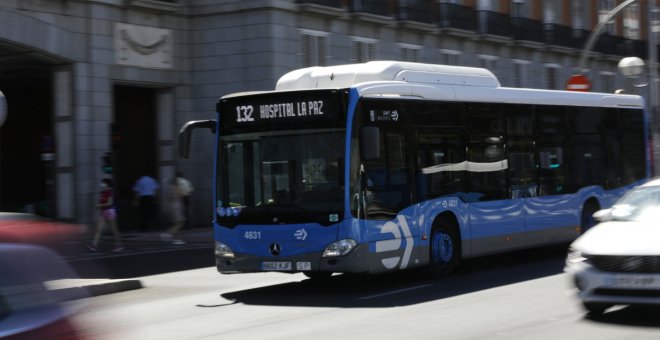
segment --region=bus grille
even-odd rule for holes
[[[589,262],[601,271],[612,272],[639,273],[660,273],[660,256],[589,256]]]

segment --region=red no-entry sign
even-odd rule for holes
[[[566,84],[566,90],[573,91],[588,92],[591,88],[591,84],[587,77],[583,75],[572,75],[568,80]]]

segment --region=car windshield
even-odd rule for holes
[[[660,217],[660,186],[654,186],[652,187],[641,187],[632,190],[622,197],[612,208],[612,216],[614,220],[645,221],[657,221]]]

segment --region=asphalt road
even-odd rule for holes
[[[471,261],[453,276],[439,280],[423,280],[410,273],[364,277],[343,275],[334,276],[327,283],[319,284],[299,274],[260,273],[254,274],[220,275],[211,267],[151,276],[141,277],[144,288],[110,295],[99,296],[86,300],[76,320],[84,334],[97,339],[400,339],[553,339],[607,340],[660,338],[660,308],[616,308],[599,318],[588,317],[571,294],[567,276],[562,273],[564,250],[560,247],[512,254]]]

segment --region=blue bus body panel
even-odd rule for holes
[[[642,182],[606,192],[600,187],[585,188],[574,194],[471,203],[465,203],[458,195],[438,198],[407,207],[391,220],[367,220],[350,217],[339,223],[331,226],[322,226],[316,223],[288,225],[239,225],[232,229],[216,225],[215,238],[231,247],[240,256],[252,259],[249,267],[239,267],[239,271],[259,271],[259,261],[295,259],[312,262],[313,270],[369,272],[374,273],[411,268],[427,264],[429,260],[429,239],[435,218],[447,212],[455,217],[461,236],[462,256],[466,258],[530,247],[548,245],[569,241],[578,236],[582,206],[587,199],[594,198],[599,202],[601,208],[607,208],[627,190]],[[328,245],[340,239],[354,239],[358,244],[357,250],[340,260],[340,265],[336,265],[331,259],[322,259],[321,254]],[[275,256],[270,247],[274,242],[280,246],[280,253]]]

